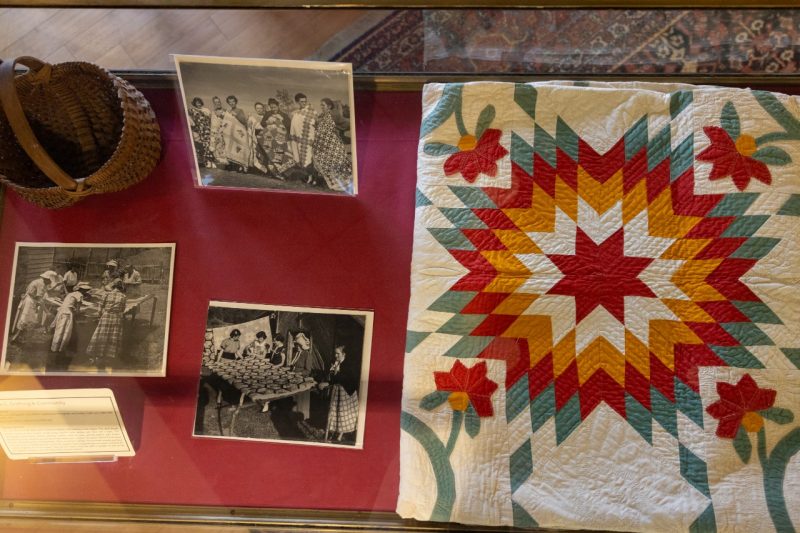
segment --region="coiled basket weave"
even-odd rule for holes
[[[72,62],[50,65],[32,57],[21,57],[0,63],[0,101],[3,111],[0,115],[0,181],[29,201],[46,208],[58,208],[70,205],[88,195],[122,190],[146,178],[158,163],[161,152],[160,130],[154,113],[145,97],[126,81],[93,64],[81,62]],[[14,75],[17,63],[30,69],[22,75]]]

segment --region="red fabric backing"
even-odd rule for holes
[[[5,461],[1,498],[15,499],[368,510],[394,510],[398,484],[399,407],[409,287],[417,148],[421,106],[419,93],[356,93],[359,194],[357,198],[274,192],[198,189],[193,185],[191,152],[183,128],[180,108],[174,90],[155,90],[146,92],[161,122],[164,152],[162,162],[150,179],[126,191],[87,199],[72,207],[52,212],[29,204],[13,193],[7,194],[0,232],[0,317],[4,323],[15,241],[111,243],[176,242],[176,255],[166,378],[0,377],[0,389],[108,387],[114,390],[137,455],[107,464],[62,464],[42,465]],[[207,304],[211,300],[375,310],[364,449],[355,450],[192,437]]]
[[[273,192],[196,189],[193,184],[191,155],[174,90],[154,90],[146,93],[160,119],[164,146],[163,160],[152,177],[127,191],[88,199],[59,212],[37,208],[8,192],[0,230],[0,319],[4,325],[15,242],[177,242],[167,378],[0,377],[0,389],[112,387],[138,455],[109,464],[37,465],[3,460],[2,499],[13,499],[366,510],[394,510],[398,486],[399,407],[409,286],[417,148],[421,106],[419,93],[356,93],[357,142],[360,184],[357,198]],[[211,299],[289,305],[373,309],[375,314],[364,450],[351,450],[191,437],[207,306]],[[797,87],[777,86],[764,89],[795,94]]]

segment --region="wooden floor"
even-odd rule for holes
[[[52,63],[77,60],[93,62],[107,68],[118,69],[136,68],[173,69],[169,53],[247,57],[306,59],[336,35],[347,43],[347,32],[356,34],[365,24],[379,16],[380,12],[359,10],[199,10],[111,9],[50,9],[0,8],[0,58],[8,59],[22,55],[32,55]]]

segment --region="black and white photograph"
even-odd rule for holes
[[[157,376],[165,376],[175,244],[87,244],[17,243],[7,312],[5,341],[0,367],[5,374]]]
[[[174,55],[196,166],[197,186],[277,190],[352,195],[357,194],[357,175],[352,73],[352,65],[344,63]]]
[[[291,443],[361,449],[363,445],[373,315],[371,311],[231,303],[212,301],[209,306],[203,349],[194,432],[195,436]]]

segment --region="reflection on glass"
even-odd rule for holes
[[[209,9],[60,9],[16,8],[4,10],[0,23],[0,57],[33,55],[50,62],[85,60],[113,69],[172,69],[170,53],[255,58],[306,59],[352,63],[356,73],[412,74],[443,73],[571,75],[636,74],[671,74],[784,75],[797,73],[800,50],[800,11],[789,9],[504,9],[441,9],[419,10],[321,9],[241,10]]]
[[[797,72],[800,49],[800,12],[793,10],[699,10],[615,10],[611,9],[575,10],[546,9],[542,10],[396,10],[330,58],[353,63],[357,72],[373,72],[585,74],[793,74]]]

